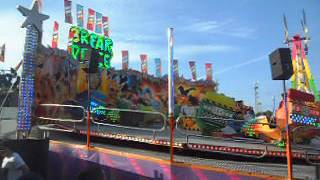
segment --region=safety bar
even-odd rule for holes
[[[83,113],[82,114],[82,118],[80,119],[75,119],[77,120],[71,119],[54,118],[42,117],[43,116],[36,117],[40,119],[55,121],[66,122],[75,122],[73,123],[79,122],[83,122],[86,116],[86,111],[84,107],[82,106],[72,105],[56,104],[39,104],[39,106],[46,107],[66,107],[77,108],[81,109]]]
[[[97,111],[98,110],[116,111],[121,112],[130,112],[139,113],[150,114],[159,115],[162,117],[163,121],[163,127],[160,129],[142,128],[126,126],[119,125],[113,124],[104,123],[100,122],[96,122],[93,118],[93,123],[100,125],[102,125],[114,127],[129,129],[136,130],[140,130],[151,131],[155,133],[156,132],[161,132],[165,130],[166,128],[167,119],[165,115],[159,112],[145,111],[135,110],[125,109],[109,108],[101,107],[97,107],[92,110],[93,113]]]
[[[49,124],[45,125],[40,125],[37,127],[41,130],[50,131],[50,130],[54,131],[67,132],[74,132],[74,129],[70,129],[65,127],[61,125],[53,124]],[[56,128],[52,126],[59,126],[62,128]]]
[[[176,131],[177,129],[180,133],[185,135],[186,136],[186,140],[187,146],[190,146],[190,142],[189,141],[190,137],[198,137],[211,139],[218,140],[229,141],[238,142],[242,142],[250,144],[259,144],[264,145],[264,153],[260,156],[245,155],[241,155],[241,156],[257,158],[262,158],[268,154],[268,152],[267,145],[263,142],[265,141],[256,141],[256,140],[249,142],[247,142],[251,140],[250,139],[242,138],[244,139],[239,139],[227,138],[217,137],[207,136],[196,134],[188,134],[184,132],[178,127],[181,120],[181,119],[186,118],[200,118],[214,120],[232,121],[239,122],[247,122],[246,120],[230,119],[217,118],[203,117],[185,116],[179,116],[176,121]],[[231,154],[240,155],[236,153],[222,152],[227,154]],[[273,124],[267,123],[257,123],[260,124],[267,125],[271,125]],[[216,152],[220,152],[222,151],[218,151]],[[209,124],[211,123],[206,123]]]

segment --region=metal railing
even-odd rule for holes
[[[80,119],[76,119],[60,118],[54,118],[39,116],[35,118],[46,120],[56,121],[63,122],[71,122],[76,123],[83,122],[85,120],[86,116],[86,111],[84,107],[82,106],[73,105],[57,104],[39,104],[39,106],[44,107],[65,107],[74,108],[78,108],[82,110],[82,118]]]
[[[264,147],[264,152],[259,156],[249,155],[241,154],[241,156],[257,158],[261,158],[265,157],[268,153],[268,148],[266,142],[265,144],[263,140],[255,140],[248,138],[234,139],[236,138],[228,138],[218,137],[208,136],[197,134],[192,134],[186,133],[186,130],[182,130],[179,126],[184,118],[192,118],[205,119],[203,120],[207,122],[204,123],[208,125],[212,125],[213,121],[226,121],[239,122],[243,122],[243,123],[247,122],[246,120],[232,119],[216,118],[208,117],[204,117],[184,116],[179,116],[176,121],[176,131],[177,129],[180,133],[185,135],[186,137],[186,143],[189,148],[190,146],[190,137],[196,137],[205,138],[213,140],[219,140],[237,142],[243,142],[249,144],[256,144],[263,145]],[[213,150],[213,152],[219,152],[224,154],[228,154],[239,155],[238,153],[227,152],[217,151]],[[259,124],[266,125],[272,125],[274,124],[266,123],[260,123],[256,122]]]
[[[47,124],[45,125],[39,125],[38,128],[42,130],[49,131],[51,130],[63,132],[73,132],[76,130],[68,128],[64,126],[55,124]],[[54,127],[56,126],[61,126],[58,128]]]

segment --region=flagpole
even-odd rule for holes
[[[175,127],[174,118],[174,76],[173,78],[174,73],[172,72],[173,68],[172,69],[173,59],[173,28],[168,28],[168,114],[170,122],[170,162],[173,162],[174,160],[174,150],[173,146],[174,142],[174,125]]]

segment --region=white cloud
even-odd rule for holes
[[[116,41],[118,42],[114,42],[114,47],[115,51],[114,52],[114,56],[112,60],[112,64],[120,64],[121,62],[121,57],[122,59],[121,52],[123,50],[128,50],[129,52],[129,63],[133,63],[140,62],[140,54],[147,54],[149,58],[160,57],[161,57],[161,54],[166,53],[165,48],[163,49],[164,51],[163,52],[157,47],[147,43],[128,42],[120,41]]]
[[[178,54],[189,55],[193,55],[205,53],[222,52],[228,52],[237,50],[237,48],[232,46],[224,45],[215,45],[206,44],[202,45],[190,45],[176,46],[175,48],[175,52]]]
[[[162,39],[158,36],[154,35],[139,34],[129,33],[130,34],[126,33],[125,34],[123,33],[113,33],[112,36],[113,39],[118,39],[125,42],[145,42],[156,41]]]
[[[186,26],[184,29],[185,30],[194,32],[207,33],[213,34],[224,35],[241,38],[252,38],[254,35],[255,29],[241,25],[239,25],[239,23],[232,19],[227,19],[229,20],[219,21],[210,20],[208,21],[204,21],[194,20],[191,25]]]
[[[214,75],[222,74],[223,73],[227,72],[231,70],[237,69],[251,64],[264,60],[269,56],[267,55],[262,55],[262,56],[248,60],[242,63],[231,66],[228,67],[215,72]]]

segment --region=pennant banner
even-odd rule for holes
[[[173,60],[173,65],[174,77],[179,77],[179,73],[178,64],[178,60],[176,59]]]
[[[124,70],[128,70],[129,57],[128,52],[127,50],[123,50],[122,53],[122,69]]]
[[[0,61],[3,62],[5,61],[5,44],[3,44],[0,50]]]
[[[68,40],[67,50],[69,53],[70,54],[71,54],[71,50],[72,42],[74,35],[73,30],[72,32],[70,28]]]
[[[141,68],[142,74],[148,74],[148,61],[147,63],[148,59],[146,58],[148,58],[146,54],[142,54],[140,55],[141,63]]]
[[[72,1],[70,0],[64,0],[65,17],[65,22],[71,24],[73,23],[72,14]]]
[[[104,36],[110,37],[109,36],[109,18],[107,16],[103,16],[102,19],[103,26]]]
[[[21,66],[23,62],[22,59],[18,64],[17,66],[16,64],[15,70],[18,71]]]
[[[98,12],[96,12],[96,22],[95,31],[96,33],[101,34],[102,32],[102,14]]]
[[[94,10],[89,8],[88,10],[88,14],[87,29],[93,31],[94,31],[94,25],[95,11]]]
[[[52,44],[52,48],[57,48],[58,47],[58,43],[59,35],[58,36],[59,25],[57,21],[54,21],[53,35]]]
[[[84,21],[84,15],[83,6],[78,4],[77,5],[77,26],[82,27],[83,27]]]
[[[212,81],[212,64],[211,63],[207,63],[205,64],[206,72],[206,80],[211,81]]]
[[[162,76],[162,71],[161,60],[162,59],[158,58],[153,59],[155,60],[155,76],[159,78]]]
[[[189,61],[189,64],[192,75],[192,80],[195,81],[197,80],[196,72],[196,68],[195,61]]]

